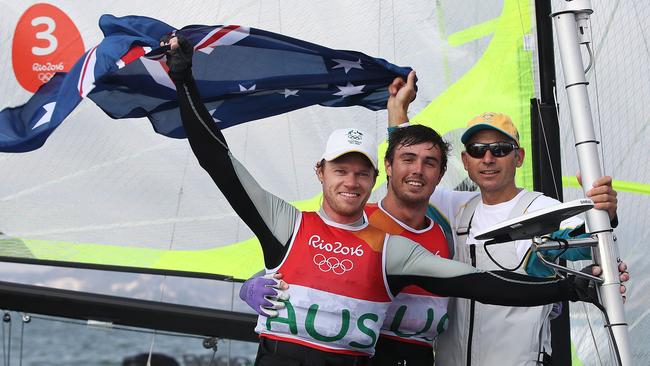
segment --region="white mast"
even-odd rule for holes
[[[582,177],[582,185],[584,193],[590,189],[594,181],[603,175],[597,149],[598,141],[596,140],[587,90],[588,83],[586,79],[580,44],[585,44],[588,48],[590,43],[588,25],[590,14],[593,13],[590,0],[566,1],[564,10],[552,13],[555,24],[565,84],[572,122],[579,165]],[[624,366],[631,365],[632,361],[628,337],[628,328],[625,318],[622,298],[619,291],[619,280],[617,251],[607,211],[593,209],[587,212],[587,228],[598,237],[598,246],[592,250],[594,261],[602,267],[603,272],[602,277],[604,281],[599,288],[600,299],[605,309],[608,320],[606,326],[610,328],[613,342],[616,346],[620,364]]]

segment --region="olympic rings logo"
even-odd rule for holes
[[[49,81],[54,75],[54,73],[52,72],[41,72],[37,74],[37,78],[43,83],[45,83]]]
[[[313,258],[314,264],[323,272],[327,272],[331,271],[337,275],[341,275],[348,271],[351,271],[353,268],[353,262],[349,259],[340,260],[335,257],[326,257],[322,254],[316,254]]]

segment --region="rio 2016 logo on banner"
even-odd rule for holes
[[[12,60],[15,76],[21,86],[30,92],[34,92],[57,72],[68,71],[84,52],[83,40],[77,28],[70,18],[61,10],[53,5],[41,3],[32,6],[26,10],[20,18],[15,29],[12,47]]]

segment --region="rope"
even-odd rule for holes
[[[25,314],[24,313],[22,317],[21,328],[20,338],[19,357],[19,366],[22,366],[23,356],[24,335],[24,331],[25,323],[26,323],[30,321],[29,315]]]
[[[599,132],[599,141],[601,142],[600,151],[600,158],[602,163],[603,175],[606,175],[605,163],[604,146],[604,141],[602,132],[601,113],[600,109],[599,92],[599,88],[597,67],[595,52],[593,52],[591,48],[588,43],[586,46],[589,52],[590,57],[590,65],[593,65],[594,85],[596,100],[596,110],[598,118],[597,123],[598,128]],[[589,26],[590,36],[592,40],[592,44],[594,39],[593,34],[593,28],[591,24],[591,17],[589,20]]]
[[[4,366],[6,366],[8,365],[7,356],[6,358],[7,353],[6,349],[6,345],[5,326],[3,321],[2,332],[2,339],[3,357],[3,362]]]
[[[581,301],[582,310],[585,315],[589,329],[589,333],[591,337],[593,346],[594,346],[599,365],[602,366],[603,364],[602,357],[600,354],[597,343],[595,334],[590,317],[590,314],[587,307],[587,303]],[[569,266],[574,270],[577,268],[573,262],[567,262],[567,266]]]
[[[217,348],[213,349],[213,353],[212,355],[209,363],[208,366],[212,366],[213,365],[213,361],[215,360],[217,349],[215,349]]]
[[[65,319],[59,319],[46,316],[33,315],[32,318],[47,321],[69,324],[80,326],[88,326],[85,322],[77,320]],[[113,325],[111,329],[136,333],[150,334],[154,332],[154,330],[133,328],[122,326],[117,325]],[[184,338],[199,339],[201,340],[205,337],[194,335],[162,331],[156,331],[157,334],[167,336],[171,336]]]
[[[180,210],[180,206],[184,190],[184,184],[190,159],[190,149],[186,149],[186,162],[184,166],[183,173],[181,179],[181,183],[178,191],[175,218],[178,219]],[[147,362],[147,366],[151,366],[151,359],[154,347],[157,332],[155,329],[152,334],[151,342]],[[163,302],[166,285],[167,275],[163,275],[161,280],[159,302]],[[175,220],[172,226],[168,250],[172,250],[175,237],[175,233],[177,225],[177,220]]]

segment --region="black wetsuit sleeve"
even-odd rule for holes
[[[515,273],[503,271],[482,271],[463,263],[442,258],[436,256],[409,239],[393,235],[387,242],[386,251],[386,271],[388,284],[392,293],[396,294],[409,285],[416,285],[432,293],[443,296],[467,298],[488,304],[512,306],[533,306],[547,304],[565,300],[578,301],[580,297],[575,289],[573,277],[563,280],[553,280],[531,277]]]
[[[265,264],[267,268],[273,268],[280,264],[287,251],[290,235],[274,235],[274,219],[268,212],[264,212],[260,207],[270,207],[269,211],[278,210],[289,218],[283,222],[289,227],[297,218],[299,211],[287,203],[261,189],[234,158],[230,153],[223,135],[205,106],[201,99],[190,68],[181,73],[172,74],[172,79],[177,89],[178,100],[182,122],[192,149],[199,163],[211,177],[235,211],[257,237],[262,246]],[[242,174],[247,181],[243,183],[240,177]]]

